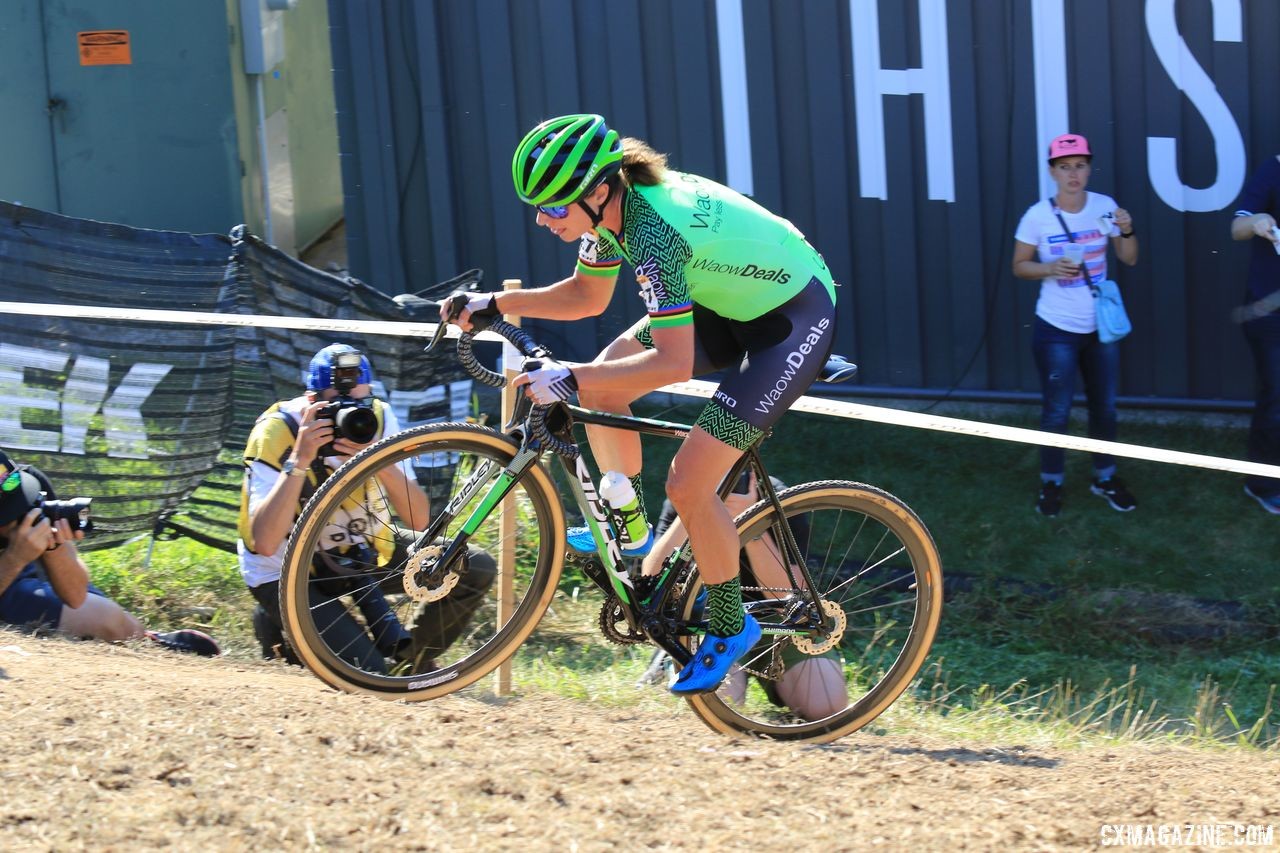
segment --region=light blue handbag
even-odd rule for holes
[[[1095,312],[1098,336],[1102,343],[1111,343],[1121,340],[1132,331],[1132,326],[1127,314],[1118,285],[1113,280],[1103,280],[1097,283],[1089,283],[1095,302]],[[1075,243],[1074,236],[1051,198],[1050,204],[1063,229],[1068,241]],[[1087,281],[1089,274],[1086,267],[1082,271]]]
[[[1095,301],[1095,309],[1098,335],[1101,343],[1112,343],[1120,340],[1132,332],[1132,326],[1127,314],[1118,285],[1113,280],[1104,280],[1090,285]]]

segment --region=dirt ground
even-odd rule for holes
[[[979,747],[934,739],[856,734],[827,747],[724,739],[688,713],[602,711],[570,700],[449,697],[432,703],[396,704],[332,692],[304,672],[266,663],[184,657],[162,651],[0,633],[0,713],[6,733],[0,808],[0,850],[493,849],[550,850],[784,848],[825,851],[876,847],[961,850],[1086,848],[1099,846],[1103,824],[1280,823],[1280,755],[1134,746],[1065,750],[998,742]]]

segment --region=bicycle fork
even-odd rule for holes
[[[448,542],[443,552],[433,564],[417,571],[414,580],[418,586],[428,588],[436,585],[443,576],[466,552],[471,537],[493,510],[514,488],[526,470],[537,461],[542,452],[540,448],[523,443],[508,465],[498,472],[487,492],[464,521],[457,535]],[[497,462],[487,459],[480,462],[435,521],[413,543],[413,552],[435,541],[447,526],[493,477]]]

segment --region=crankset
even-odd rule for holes
[[[623,604],[616,596],[611,594],[606,599],[599,614],[599,627],[604,637],[615,644],[630,645],[648,642],[648,637],[638,629],[632,627],[627,620]]]

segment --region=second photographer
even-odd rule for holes
[[[332,471],[371,442],[400,431],[399,421],[388,403],[373,397],[371,364],[365,355],[350,345],[334,343],[318,351],[309,363],[305,394],[273,405],[257,419],[244,452],[245,473],[240,510],[238,553],[241,573],[257,604],[253,616],[254,630],[266,658],[280,657],[299,663],[285,642],[279,607],[279,583],[285,546],[304,504]],[[448,597],[424,606],[409,625],[401,624],[376,586],[357,595],[348,588],[355,566],[389,562],[398,543],[367,533],[388,525],[369,520],[380,508],[366,503],[344,510],[346,517],[331,518],[325,535],[331,549],[318,554],[313,571],[329,593],[314,606],[331,610],[322,620],[330,646],[343,649],[363,669],[384,670],[388,661],[411,661],[418,672],[434,669],[434,659],[461,633],[495,577],[497,563],[480,549],[471,549],[466,575]],[[380,490],[400,519],[429,519],[428,498],[418,484],[409,462],[383,469],[378,476]],[[338,596],[348,594],[359,613],[345,611]]]
[[[0,451],[0,622],[18,626],[58,630],[72,636],[116,642],[145,637],[171,650],[214,656],[221,652],[217,643],[203,632],[187,629],[161,633],[146,631],[142,623],[90,582],[89,573],[73,543],[89,531],[89,498],[58,501],[51,482],[36,468],[18,465]]]

